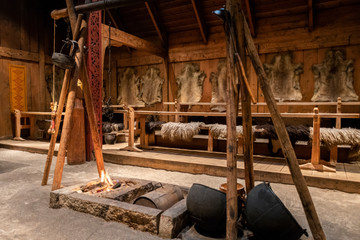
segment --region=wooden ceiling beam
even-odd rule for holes
[[[308,0],[308,30],[311,32],[314,28],[314,15],[313,0]]]
[[[255,27],[255,22],[252,12],[249,0],[245,0],[245,3],[246,11],[248,15],[248,23],[250,30],[252,36],[254,37],[256,36]]]
[[[120,46],[124,45],[141,51],[147,52],[154,55],[164,58],[166,57],[166,49],[163,47],[158,46],[149,41],[140,38],[115,28],[111,27],[110,28],[110,32],[111,30],[110,37],[112,46]],[[102,36],[105,40],[109,38],[109,26],[105,24],[102,24]]]
[[[120,30],[119,26],[113,16],[110,10],[111,9],[106,9],[106,11],[111,20],[115,27],[115,28]],[[130,53],[131,53],[131,49],[127,46],[126,47],[127,51]],[[111,33],[110,34],[111,36]]]
[[[195,0],[191,0],[192,4],[196,17],[197,21],[200,31],[202,38],[205,44],[207,43],[207,31],[204,20],[203,19],[198,10],[198,8]]]
[[[148,12],[153,23],[157,33],[163,45],[163,46],[167,47],[168,45],[167,35],[166,34],[162,25],[157,11],[155,7],[152,3],[150,3],[147,1],[145,1],[145,5]]]

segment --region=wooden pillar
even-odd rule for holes
[[[238,113],[238,93],[235,75],[235,60],[234,62],[235,52],[233,43],[236,39],[232,39],[230,26],[233,26],[234,5],[236,4],[234,0],[226,0],[226,8],[229,12],[229,14],[225,14],[225,32],[226,38],[227,60],[227,97],[226,104],[227,102],[226,111],[227,135],[227,190],[226,194],[227,206],[226,238],[226,240],[232,240],[237,239],[237,231],[236,222],[238,217],[237,196],[237,161],[236,157],[237,151],[236,124],[236,120]]]
[[[127,118],[129,130],[128,145],[127,147],[121,149],[119,150],[135,151],[140,152],[143,150],[141,150],[136,147],[135,146],[134,138],[135,132],[135,128],[134,124],[135,120],[135,115],[134,110],[132,107],[128,107],[128,120]]]
[[[332,168],[325,165],[328,165],[325,161],[320,159],[320,141],[321,143],[320,136],[320,119],[319,110],[316,106],[314,109],[313,128],[312,146],[311,159],[309,163],[304,164],[300,166],[301,169],[305,169],[321,171],[326,171],[335,172],[335,169]]]
[[[241,82],[240,86],[241,90],[242,122],[243,130],[243,152],[245,176],[245,180],[246,192],[250,192],[254,185],[254,178],[253,155],[253,139],[252,126],[251,103],[252,95],[245,73],[243,66],[246,61],[245,50],[244,22],[244,20],[239,13],[241,8],[236,3],[234,6],[234,24],[236,31],[236,41],[238,53],[238,62],[237,66],[238,74],[237,74]],[[238,3],[240,4],[240,0]]]
[[[177,99],[175,99],[174,103],[175,101],[175,112],[179,112],[181,107],[181,106]],[[175,116],[175,122],[180,122],[180,117],[177,113]]]
[[[14,113],[15,117],[15,138],[14,136],[13,140],[21,141],[24,141],[23,137],[22,139],[21,136],[21,114],[20,110],[16,109],[14,110],[15,114]]]
[[[46,185],[47,183],[53,156],[57,137],[58,135],[60,125],[63,109],[68,91],[70,79],[71,71],[72,70],[68,69],[65,72],[61,91],[59,99],[58,107],[56,112],[55,121],[55,133],[52,134],[51,137],[48,153],[47,158],[45,165],[42,181],[41,185]],[[78,18],[77,19],[75,30],[73,34],[73,40],[77,40],[79,36],[81,23],[83,18],[83,14],[79,14]]]
[[[339,147],[335,146],[331,148],[330,153],[330,165],[334,166],[336,171],[336,167],[338,156],[338,148]],[[342,111],[341,108],[342,100],[341,102],[341,97],[338,97],[337,102],[337,107],[336,111],[339,115]],[[337,116],[336,119],[336,127],[337,129],[341,129],[341,117]]]
[[[246,45],[249,55],[256,73],[265,99],[274,124],[274,126],[280,141],[281,147],[288,164],[292,178],[300,198],[313,236],[315,240],[327,239],[323,230],[314,205],[310,193],[298,164],[294,150],[292,146],[287,132],[279,111],[265,72],[261,61],[251,35],[250,30],[247,24],[244,16],[243,16],[245,24],[244,25]]]
[[[212,133],[210,129],[208,131],[208,145],[207,149],[209,152],[213,152],[213,144],[214,138]]]

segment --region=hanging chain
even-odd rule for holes
[[[109,57],[108,62],[108,93],[109,101],[110,103],[111,95],[111,77],[112,73],[111,68],[111,21],[109,21],[109,37],[108,42],[109,40],[108,47],[108,53]]]

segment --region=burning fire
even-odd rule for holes
[[[107,192],[112,190],[112,189],[116,188],[118,184],[113,182],[108,173],[103,170],[101,173],[101,177],[100,182],[98,181],[92,181],[85,185],[80,187],[80,189],[82,192],[86,192],[97,193],[107,191]]]

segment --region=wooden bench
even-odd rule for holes
[[[21,130],[24,129],[29,129],[30,131],[30,136],[31,140],[36,138],[35,133],[35,117],[38,116],[50,116],[53,114],[50,112],[34,112],[22,111],[15,109],[13,115],[14,113],[15,119],[15,137],[12,139],[20,141],[24,140],[21,136]],[[65,116],[65,113],[61,114]]]

